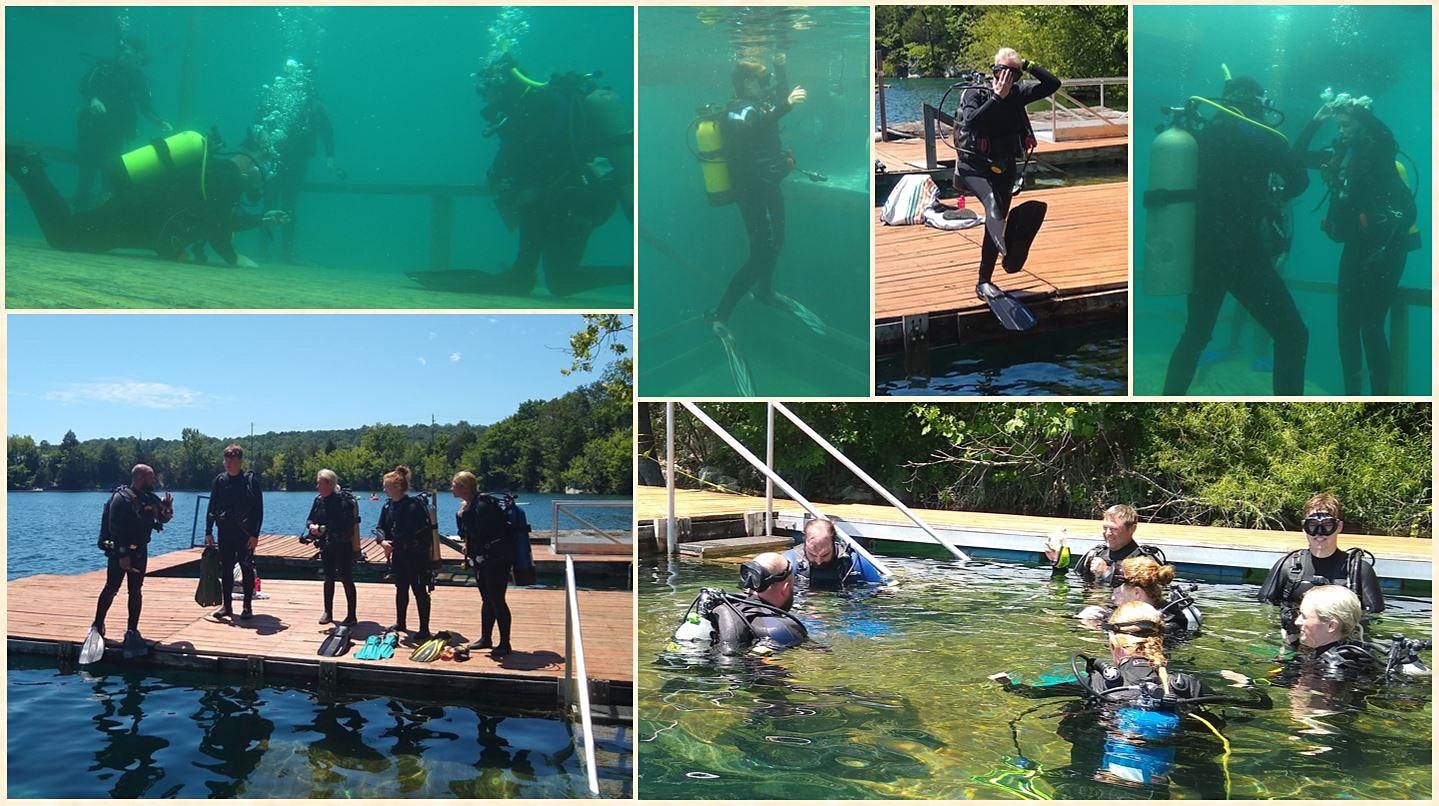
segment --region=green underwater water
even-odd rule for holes
[[[1428,395],[1432,389],[1432,212],[1432,8],[1422,6],[1139,6],[1134,9],[1133,73],[1145,78],[1134,86],[1134,255],[1136,268],[1133,333],[1135,393],[1161,394],[1169,357],[1186,323],[1185,297],[1148,295],[1143,270],[1147,218],[1141,201],[1148,184],[1151,143],[1160,108],[1180,105],[1189,95],[1217,96],[1222,88],[1221,64],[1227,64],[1234,75],[1249,74],[1263,83],[1286,119],[1278,128],[1293,142],[1321,104],[1320,93],[1327,88],[1373,97],[1373,113],[1393,130],[1401,148],[1414,162],[1401,158],[1412,179],[1417,168],[1417,219],[1424,245],[1408,255],[1399,287],[1412,290],[1424,303],[1408,305],[1407,384],[1393,394]],[[1226,301],[1190,394],[1271,394],[1268,338],[1231,298]],[[1341,245],[1330,241],[1320,229],[1326,187],[1313,170],[1308,190],[1291,202],[1295,233],[1291,253],[1281,273],[1286,282],[1336,283]],[[1344,394],[1338,355],[1336,293],[1295,289],[1292,294],[1310,334],[1305,379],[1306,394]],[[1312,148],[1324,146],[1335,136],[1332,123],[1315,138]],[[1200,222],[1199,237],[1223,238],[1225,233]],[[1385,328],[1394,343],[1392,317]],[[1232,338],[1239,350],[1225,354]],[[1370,393],[1366,368],[1364,391]]]
[[[813,642],[759,660],[687,655],[665,650],[673,629],[702,586],[736,589],[735,566],[655,559],[641,567],[639,614],[640,719],[637,730],[642,799],[817,799],[834,798],[1015,799],[1033,795],[1067,799],[1224,798],[1223,745],[1195,721],[1172,743],[1138,750],[1159,754],[1172,747],[1176,761],[1167,786],[1137,788],[1099,780],[1081,760],[1087,750],[1097,757],[1104,733],[1074,745],[1060,734],[1070,699],[1030,700],[1004,691],[986,677],[1003,670],[1024,684],[1064,677],[1072,654],[1106,652],[1098,633],[1081,628],[1071,615],[1100,597],[1077,584],[1051,583],[1048,570],[1000,563],[885,557],[899,583],[893,588],[799,595],[794,610],[807,625]],[[1269,686],[1272,710],[1220,709],[1231,748],[1226,768],[1233,798],[1428,798],[1431,793],[1431,682],[1424,678],[1382,688],[1328,716],[1305,716],[1288,688]],[[1206,619],[1202,635],[1169,651],[1173,668],[1196,672],[1218,689],[1218,669],[1233,669],[1259,679],[1278,667],[1277,610],[1255,603],[1256,585],[1200,584],[1194,595]],[[1392,596],[1373,633],[1428,636],[1433,628],[1430,600]]]
[[[340,185],[473,186],[483,183],[499,144],[488,137],[471,75],[493,48],[488,28],[497,21],[497,8],[160,8],[11,8],[6,9],[6,138],[71,151],[76,143],[77,86],[93,61],[111,56],[120,18],[147,41],[152,62],[146,68],[157,112],[178,128],[207,132],[216,125],[230,146],[238,145],[255,116],[262,92],[293,58],[315,67],[317,88],[333,122],[337,165],[349,173]],[[631,308],[633,283],[628,279],[567,300],[549,294],[542,279],[532,297],[512,297],[427,289],[406,275],[432,269],[432,228],[443,218],[429,194],[303,192],[296,205],[295,265],[268,264],[251,278],[251,288],[222,294],[222,301],[210,306],[193,267],[174,277],[164,263],[112,255],[95,268],[91,256],[54,253],[50,261],[21,256],[17,289],[8,298],[9,307],[455,308],[502,307]],[[570,71],[593,72],[627,104],[633,105],[633,8],[522,8],[528,30],[517,37],[519,58],[534,77]],[[453,197],[448,268],[493,273],[514,261],[518,238],[503,225],[489,196]],[[591,235],[582,265],[625,268],[633,264],[632,224],[618,211]],[[7,179],[5,234],[37,240],[40,231],[19,189]],[[112,300],[94,293],[104,272],[123,272],[153,288],[138,302],[117,288]],[[72,163],[49,158],[48,171],[62,195],[71,198],[77,177]],[[259,234],[245,231],[235,238],[239,253],[259,259]],[[334,183],[319,152],[311,161],[306,181]],[[129,148],[138,147],[161,134],[144,116]],[[60,290],[43,288],[49,272],[61,276]],[[212,257],[209,272],[231,271]]]
[[[869,9],[864,7],[742,8],[640,8],[640,183],[639,308],[644,312],[639,338],[639,394],[657,396],[733,396],[739,394],[720,343],[701,316],[716,305],[749,249],[737,207],[710,207],[687,131],[699,106],[730,100],[730,72],[737,56],[769,60],[777,51],[787,54],[790,83],[805,86],[810,98],[781,121],[781,136],[799,168],[825,175],[827,182],[813,182],[797,171],[785,180],[786,237],[774,275],[774,288],[815,312],[832,331],[820,336],[788,313],[744,299],[728,323],[752,377],[756,394],[764,396],[863,396],[869,392],[869,198]]]

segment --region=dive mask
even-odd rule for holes
[[[1338,530],[1339,520],[1329,513],[1313,513],[1304,519],[1302,527],[1307,536],[1331,536]]]
[[[793,567],[787,562],[783,571],[776,573],[769,572],[756,562],[748,561],[740,566],[740,583],[743,588],[761,592],[769,588],[774,584],[782,581],[790,576]]]

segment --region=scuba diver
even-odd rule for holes
[[[273,152],[273,169],[265,185],[264,204],[266,208],[290,211],[291,215],[280,230],[280,261],[294,264],[294,238],[296,201],[318,143],[322,145],[327,169],[332,176],[343,181],[349,175],[336,165],[334,136],[331,119],[315,88],[315,67],[291,59],[286,62],[285,72],[270,85],[272,93],[284,95],[268,98],[257,112],[257,123],[266,131],[284,132],[269,145]],[[263,229],[260,234],[260,260],[269,260],[273,235],[272,230]]]
[[[1169,774],[1176,764],[1174,741],[1183,730],[1185,716],[1200,724],[1222,740],[1222,719],[1203,710],[1204,706],[1225,704],[1249,708],[1268,709],[1273,701],[1244,675],[1226,670],[1221,674],[1244,693],[1217,693],[1198,677],[1188,673],[1170,671],[1163,649],[1163,618],[1153,606],[1135,600],[1117,608],[1103,626],[1112,655],[1109,661],[1078,654],[1071,659],[1072,680],[1045,685],[1021,685],[1004,672],[990,676],[1008,691],[1033,699],[1080,696],[1085,711],[1101,716],[1106,731],[1102,741],[1073,741],[1074,766],[1094,770],[1096,780],[1136,786],[1167,786]],[[1079,755],[1097,755],[1102,746],[1102,756],[1090,763],[1080,763]]]
[[[98,546],[108,557],[105,584],[97,601],[95,617],[81,653],[81,664],[99,660],[104,654],[103,638],[107,613],[123,581],[127,588],[127,626],[121,647],[126,660],[149,653],[148,648],[138,630],[143,601],[142,588],[147,565],[148,547],[152,532],[161,531],[173,516],[173,500],[168,492],[161,498],[155,494],[156,473],[149,465],[138,464],[133,467],[129,484],[115,489],[104,507]]]
[[[206,547],[215,546],[217,529],[224,598],[220,609],[211,614],[217,619],[233,617],[231,592],[234,588],[234,567],[238,564],[241,570],[243,602],[240,619],[247,620],[253,617],[252,604],[255,588],[254,554],[263,521],[263,495],[258,477],[253,471],[243,471],[243,450],[239,444],[231,444],[224,449],[222,455],[224,470],[213,480],[207,508],[204,538]]]
[[[324,609],[318,623],[328,624],[333,622],[335,584],[337,580],[342,583],[347,607],[346,617],[339,623],[352,626],[356,625],[356,602],[357,592],[353,577],[355,552],[354,533],[361,520],[357,502],[352,494],[340,487],[337,473],[327,468],[319,471],[316,476],[317,495],[307,518],[307,533],[300,542],[315,542],[319,545],[324,577],[323,587]]]
[[[430,546],[433,528],[426,505],[419,497],[408,495],[410,470],[401,464],[383,476],[382,487],[388,499],[383,506],[378,522],[379,544],[391,566],[396,593],[396,622],[392,630],[409,633],[406,621],[410,595],[413,590],[419,621],[420,632],[410,636],[417,645],[423,645],[433,637],[429,630],[431,609],[430,582]]]
[[[502,503],[494,497],[479,493],[477,477],[468,471],[461,471],[452,478],[451,493],[461,501],[456,517],[457,532],[464,544],[467,564],[472,568],[481,597],[481,636],[469,645],[470,650],[492,649],[491,657],[501,658],[513,652],[510,642],[512,615],[506,600],[506,593],[514,565],[514,543]],[[498,625],[500,644],[493,644],[493,634]]]
[[[850,551],[847,545],[839,539],[833,522],[827,519],[811,519],[804,527],[802,544],[785,552],[784,556],[790,563],[795,577],[805,581],[809,589],[838,589],[850,584],[880,583],[885,580],[879,570],[859,553]]]
[[[1278,115],[1260,84],[1251,77],[1227,78],[1219,102],[1195,96],[1185,108],[1173,111],[1176,128],[1197,131],[1191,142],[1197,142],[1196,188],[1187,190],[1151,190],[1144,195],[1144,206],[1149,209],[1187,203],[1195,210],[1189,225],[1201,224],[1211,236],[1195,238],[1185,328],[1171,357],[1164,384],[1164,395],[1185,395],[1195,376],[1201,354],[1210,341],[1225,294],[1233,295],[1273,340],[1273,393],[1292,397],[1303,394],[1308,332],[1291,295],[1279,275],[1275,260],[1288,248],[1287,238],[1274,237],[1276,215],[1283,201],[1302,195],[1309,182],[1304,165],[1280,132],[1263,122],[1267,116]],[[1197,110],[1202,103],[1218,111],[1207,121],[1201,121]]]
[[[598,84],[598,74],[555,73],[544,83],[527,76],[514,56],[505,53],[476,74],[476,91],[485,104],[482,113],[488,125],[483,135],[499,137],[499,150],[486,176],[494,195],[496,208],[507,229],[519,232],[519,249],[513,265],[475,290],[524,295],[534,290],[542,261],[548,290],[560,298],[604,286],[631,282],[632,267],[617,271],[580,266],[591,234],[622,205],[626,218],[633,218],[633,128],[630,110],[612,90]]]
[[[77,113],[77,157],[79,177],[74,203],[75,210],[88,209],[90,191],[98,177],[104,187],[111,190],[111,177],[104,172],[107,163],[125,152],[127,145],[137,132],[138,114],[142,114],[167,135],[173,127],[155,111],[148,80],[142,70],[151,61],[144,38],[127,33],[117,39],[114,57],[96,62],[86,72],[78,87],[83,101]]]
[[[1292,644],[1297,636],[1295,619],[1300,599],[1315,586],[1335,584],[1346,587],[1358,596],[1366,613],[1378,613],[1385,609],[1384,597],[1375,571],[1373,555],[1359,547],[1341,552],[1336,544],[1343,527],[1341,505],[1331,493],[1313,495],[1303,509],[1302,527],[1308,541],[1308,547],[1290,552],[1274,564],[1258,594],[1259,601],[1279,606],[1284,643]]]
[[[1354,97],[1328,90],[1321,96],[1325,102],[1302,131],[1294,147],[1310,168],[1317,170],[1326,184],[1329,207],[1320,225],[1331,240],[1343,245],[1338,271],[1337,322],[1340,361],[1346,395],[1361,395],[1363,367],[1367,360],[1372,395],[1390,395],[1390,351],[1383,324],[1395,298],[1408,253],[1420,248],[1414,187],[1411,191],[1397,157],[1401,152],[1392,131],[1373,114],[1369,96]],[[1328,148],[1310,152],[1309,146],[1321,127],[1331,119],[1338,127],[1338,136]]]
[[[1139,601],[1158,609],[1163,619],[1165,639],[1190,638],[1202,628],[1202,615],[1188,592],[1174,585],[1175,569],[1172,565],[1162,564],[1149,555],[1136,554],[1121,561],[1114,575],[1117,583],[1113,589],[1111,602],[1106,605],[1089,605],[1076,616],[1080,621],[1093,622],[1095,627],[1109,619],[1115,609],[1131,601]]]
[[[1164,561],[1164,553],[1159,548],[1138,544],[1134,539],[1139,517],[1134,507],[1127,504],[1115,504],[1106,509],[1101,526],[1103,542],[1089,550],[1075,563],[1066,544],[1067,532],[1061,529],[1049,535],[1043,549],[1047,559],[1052,563],[1052,572],[1055,577],[1063,577],[1072,567],[1086,584],[1108,584],[1112,587],[1118,586],[1123,579],[1117,572],[1120,563],[1131,555],[1153,556],[1161,565]]]
[[[1022,188],[1023,175],[1018,162],[1032,152],[1036,142],[1025,106],[1054,94],[1061,86],[1061,81],[1039,65],[1023,60],[1013,48],[1001,48],[995,55],[988,86],[970,87],[962,93],[956,117],[955,142],[958,155],[954,176],[955,188],[979,198],[985,210],[985,237],[982,244],[976,295],[990,307],[1005,329],[1023,331],[1035,326],[1035,318],[1022,304],[991,281],[996,260],[1002,255],[1006,272],[1021,271],[1030,246],[1041,225],[1047,206],[1039,201],[1022,205],[1011,214],[1011,198]],[[1034,84],[1018,84],[1025,70],[1039,80]]]
[[[767,551],[740,565],[740,580],[743,596],[712,588],[702,589],[688,608],[673,637],[674,645],[703,648],[716,647],[725,655],[754,654],[767,655],[777,650],[801,644],[809,638],[804,624],[789,612],[794,600],[793,567],[784,555]]]
[[[264,187],[264,167],[254,155],[244,151],[218,153],[207,138],[194,131],[182,131],[111,160],[108,169],[118,190],[102,206],[74,213],[47,176],[40,156],[20,146],[6,146],[6,169],[25,194],[49,246],[62,251],[100,253],[122,248],[149,249],[168,260],[203,262],[206,242],[230,265],[251,268],[258,265],[235,250],[233,233],[259,226],[277,226],[289,220],[288,214],[278,209],[255,215],[240,208],[241,202],[258,203]]]

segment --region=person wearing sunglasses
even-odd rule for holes
[[[807,629],[789,610],[794,602],[793,567],[783,554],[767,551],[740,566],[740,585],[745,594],[738,595],[719,589],[703,588],[686,612],[674,636],[676,642],[697,646],[716,646],[725,655],[735,655],[749,653],[764,655],[779,649],[795,646],[809,639]]]
[[[1337,541],[1343,529],[1342,509],[1334,495],[1323,492],[1312,497],[1304,506],[1302,524],[1308,543],[1307,548],[1293,551],[1274,564],[1258,595],[1259,601],[1279,606],[1282,631],[1286,643],[1295,643],[1299,636],[1296,621],[1300,601],[1309,590],[1318,586],[1334,584],[1346,587],[1358,597],[1365,613],[1377,613],[1385,610],[1385,602],[1374,567],[1374,556],[1360,547],[1341,552]]]

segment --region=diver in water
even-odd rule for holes
[[[1334,584],[1344,586],[1357,594],[1366,613],[1377,613],[1385,610],[1385,601],[1374,567],[1373,555],[1357,547],[1346,552],[1339,550],[1337,542],[1343,526],[1341,505],[1331,493],[1313,495],[1303,509],[1302,525],[1309,547],[1291,552],[1275,563],[1258,593],[1258,601],[1279,606],[1284,642],[1292,644],[1297,638],[1296,615],[1301,598],[1313,587]]]
[[[519,248],[513,266],[477,290],[526,295],[534,289],[542,261],[549,292],[561,297],[625,281],[632,276],[581,267],[591,233],[610,218],[618,205],[632,219],[633,171],[633,119],[627,107],[613,91],[598,84],[597,76],[572,72],[554,74],[544,83],[525,75],[515,57],[505,53],[476,75],[476,91],[484,102],[485,136],[499,136],[499,151],[486,176],[500,215],[508,229],[519,232]]]
[[[284,137],[270,143],[274,156],[274,169],[266,181],[264,199],[265,208],[291,211],[291,216],[280,228],[281,262],[294,263],[295,212],[299,192],[306,179],[310,162],[318,145],[323,147],[326,168],[332,176],[343,181],[348,174],[336,164],[333,128],[329,114],[314,86],[316,67],[291,60],[285,66],[290,80],[284,84],[285,90],[299,96],[285,100]],[[261,260],[269,260],[273,233],[262,229],[260,243]],[[276,110],[261,108],[256,114],[261,126]]]
[[[1051,533],[1047,539],[1043,550],[1052,567],[1055,576],[1064,576],[1072,567],[1086,584],[1107,584],[1113,587],[1118,586],[1123,579],[1118,573],[1119,564],[1124,560],[1135,555],[1154,557],[1162,564],[1165,556],[1159,548],[1138,544],[1134,539],[1138,524],[1138,513],[1132,505],[1117,504],[1106,508],[1101,526],[1102,544],[1093,547],[1074,563],[1065,543],[1068,534],[1063,530]]]
[[[781,183],[794,168],[793,156],[782,144],[779,125],[784,116],[808,99],[806,90],[799,85],[789,88],[785,54],[774,55],[772,71],[756,60],[739,60],[731,73],[735,98],[724,107],[720,128],[734,198],[743,220],[749,246],[749,256],[735,273],[715,310],[708,317],[720,338],[727,336],[726,324],[739,302],[751,291],[757,301],[790,309],[813,329],[823,328],[807,310],[773,290],[773,276],[785,238],[786,216]]]
[[[794,603],[793,565],[783,555],[767,551],[740,565],[740,583],[745,595],[740,596],[718,589],[702,588],[673,636],[676,644],[700,647],[715,646],[726,656],[750,653],[763,655],[807,641],[808,633],[802,622],[788,612]]]
[[[278,209],[255,215],[240,208],[243,201],[259,202],[265,178],[260,162],[249,153],[211,154],[205,136],[187,130],[112,160],[107,167],[118,191],[100,207],[74,213],[46,175],[42,158],[21,146],[6,146],[6,171],[23,190],[49,246],[62,251],[101,253],[120,248],[151,249],[164,259],[181,261],[202,260],[207,242],[230,266],[252,267],[258,265],[234,250],[233,233],[259,226],[277,226],[289,220],[288,214]]]
[[[1165,637],[1169,639],[1186,638],[1198,633],[1202,625],[1202,615],[1186,592],[1173,585],[1175,566],[1160,563],[1150,556],[1136,553],[1120,562],[1114,578],[1118,582],[1113,589],[1111,603],[1104,605],[1091,605],[1083,609],[1076,617],[1083,622],[1093,622],[1095,627],[1108,620],[1116,608],[1132,601],[1139,601],[1156,608],[1163,618]]]
[[[990,282],[997,259],[1013,246],[1027,250],[1043,219],[1043,207],[1030,205],[1020,221],[1010,221],[1010,203],[1022,184],[1018,161],[1035,147],[1035,139],[1025,105],[1053,95],[1061,86],[1061,81],[1039,65],[1023,60],[1014,49],[1005,47],[995,54],[988,86],[963,93],[956,115],[956,146],[959,152],[954,178],[956,189],[976,196],[985,209],[986,236],[982,244],[976,292],[1008,330],[1026,330],[1035,323],[1032,315],[1019,302]],[[1038,79],[1038,83],[1020,85],[1020,79],[1026,70]],[[1010,268],[1006,260],[1006,271],[1018,271],[1020,267]]]
[[[1277,203],[1301,195],[1309,183],[1304,165],[1279,132],[1263,123],[1266,114],[1274,112],[1260,83],[1242,75],[1226,81],[1214,115],[1196,135],[1198,147],[1198,185],[1195,220],[1202,222],[1209,236],[1196,238],[1193,287],[1189,294],[1186,325],[1168,365],[1163,394],[1184,395],[1192,383],[1201,354],[1211,338],[1225,295],[1232,295],[1272,338],[1274,350],[1273,393],[1297,397],[1304,392],[1304,372],[1309,335],[1294,300],[1279,274],[1275,261],[1287,244],[1278,244],[1271,235]]]
[[[1390,395],[1390,351],[1383,324],[1395,298],[1408,253],[1419,248],[1414,192],[1408,186],[1398,158],[1399,148],[1392,131],[1371,112],[1371,98],[1325,92],[1325,102],[1301,132],[1294,148],[1325,181],[1329,206],[1321,225],[1330,239],[1343,245],[1338,271],[1337,322],[1340,360],[1346,396],[1361,394],[1364,363],[1368,364],[1371,395]],[[1310,152],[1310,144],[1322,126],[1332,120],[1338,128],[1338,135],[1328,148]]]
[[[82,103],[77,113],[77,157],[79,177],[74,203],[75,209],[82,210],[89,206],[90,192],[97,178],[101,179],[103,188],[111,189],[104,169],[107,163],[122,154],[137,131],[138,117],[141,113],[164,133],[172,132],[172,126],[155,111],[148,80],[143,71],[151,59],[144,39],[136,35],[123,35],[117,40],[114,57],[94,62],[78,85]]]
[[[810,590],[825,589],[838,589],[847,585],[883,582],[884,578],[877,568],[860,554],[852,551],[839,539],[833,522],[827,519],[812,519],[804,526],[802,544],[785,552],[784,557],[790,562],[794,576],[804,580]]]

